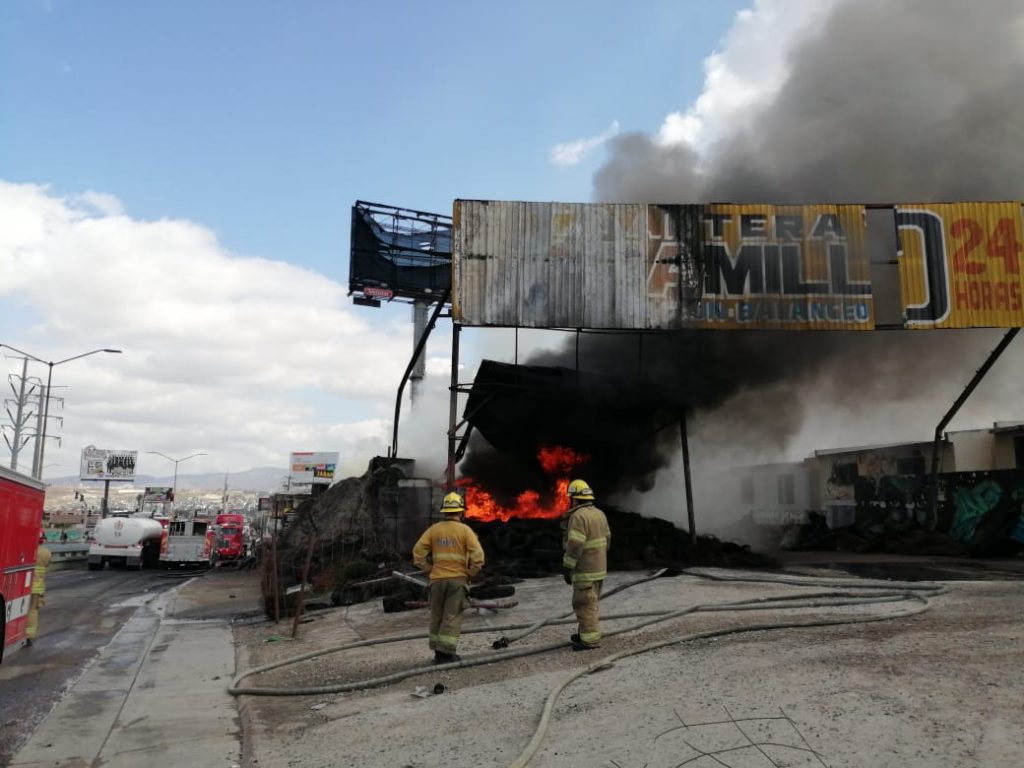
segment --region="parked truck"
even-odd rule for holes
[[[237,513],[222,513],[216,517],[216,558],[218,562],[232,562],[240,560],[248,553],[249,537],[247,524],[244,515]]]
[[[6,650],[19,647],[24,638],[42,519],[46,488],[41,482],[0,466],[0,663]]]
[[[113,567],[117,566],[140,569],[144,566],[154,566],[159,560],[164,527],[160,520],[143,517],[109,517],[99,521],[95,527],[88,555],[88,570],[101,570],[108,563]]]

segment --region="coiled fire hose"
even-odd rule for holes
[[[529,743],[508,768],[524,768],[543,742],[558,695],[576,679],[606,667],[619,659],[698,639],[757,631],[876,622],[913,616],[929,608],[928,598],[945,593],[947,588],[936,584],[877,581],[850,578],[833,580],[770,575],[738,576],[711,571],[689,569],[682,572],[700,578],[736,582],[758,582],[800,586],[832,587],[829,591],[783,596],[751,598],[734,601],[690,606],[674,610],[645,611],[602,615],[602,620],[640,619],[635,623],[603,633],[607,637],[638,630],[649,625],[674,619],[693,613],[706,612],[838,607],[910,601],[918,604],[903,612],[829,619],[757,623],[681,635],[603,657],[569,674],[550,691],[534,734]],[[237,676],[227,690],[230,695],[289,696],[333,694],[383,686],[416,676],[435,672],[494,663],[563,648],[569,644],[564,640],[516,650],[507,650],[470,656],[445,664],[431,664],[363,680],[315,686],[293,686],[284,688],[265,686],[241,686],[242,681],[252,676],[319,657],[361,647],[427,639],[426,633],[415,632],[331,646],[256,667]],[[575,617],[560,616],[538,622],[465,629],[462,634],[527,630],[506,640],[504,647],[543,626],[576,623]],[[657,577],[650,576],[621,586],[621,590]],[[850,589],[873,590],[868,594],[843,591]]]

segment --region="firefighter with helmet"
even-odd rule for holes
[[[563,532],[563,574],[565,582],[573,586],[572,607],[578,621],[578,632],[571,636],[574,651],[584,651],[599,647],[601,643],[598,604],[607,569],[607,552],[610,546],[611,534],[606,516],[594,503],[594,493],[584,480],[576,479],[569,483],[567,493],[572,505],[562,518]]]
[[[462,613],[469,606],[467,581],[480,571],[484,563],[484,553],[476,533],[459,519],[465,508],[462,498],[456,491],[445,495],[441,508],[444,519],[430,526],[421,536],[415,545],[412,554],[415,565],[430,576],[430,611],[429,648],[435,652],[434,663],[445,663],[461,660],[456,651],[461,629]]]
[[[46,540],[44,531],[40,529],[39,534],[31,591],[29,609],[25,631],[25,646],[32,646],[38,632],[39,610],[45,603],[45,580],[46,572],[52,560],[51,552],[45,545]]]

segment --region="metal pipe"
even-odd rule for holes
[[[393,429],[393,437],[391,449],[391,458],[397,457],[398,434],[402,397],[405,386],[433,328],[439,315],[449,299],[451,291],[450,286],[435,308],[407,366],[400,383],[397,393]]]
[[[964,390],[936,426],[934,436],[930,472],[929,495],[928,499],[930,516],[933,521],[937,513],[939,454],[943,431],[973,392],[992,366],[1019,332],[1020,328],[1010,328],[972,378]]]
[[[427,589],[430,587],[429,582],[415,577],[415,576],[398,571],[392,571],[392,577],[400,579],[414,584],[422,588]]]

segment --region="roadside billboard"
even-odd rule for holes
[[[330,485],[333,480],[339,456],[339,452],[292,452],[290,456],[289,486],[292,491],[311,491],[313,485]]]
[[[89,446],[82,449],[80,468],[80,479],[84,481],[99,481],[112,480],[128,482],[134,482],[137,454],[136,450],[119,450],[103,449]]]
[[[154,487],[147,486],[144,491],[143,500],[144,503],[156,503],[173,501],[173,488],[164,486]]]
[[[771,205],[767,204],[593,204],[455,200],[453,223],[452,318],[464,326],[626,330],[723,329],[866,330],[881,328],[1024,328],[1024,211],[1021,201],[936,203]]]
[[[454,222],[453,318],[464,325],[521,327],[662,330],[689,328],[726,328],[871,330],[875,323],[864,205],[795,205],[729,204],[683,205],[534,203],[456,200]]]
[[[901,205],[896,207],[896,223],[899,235],[899,264],[906,328],[1024,327],[1024,273],[1021,269],[1024,253],[1024,227],[1022,223],[1022,205],[1018,202]]]

